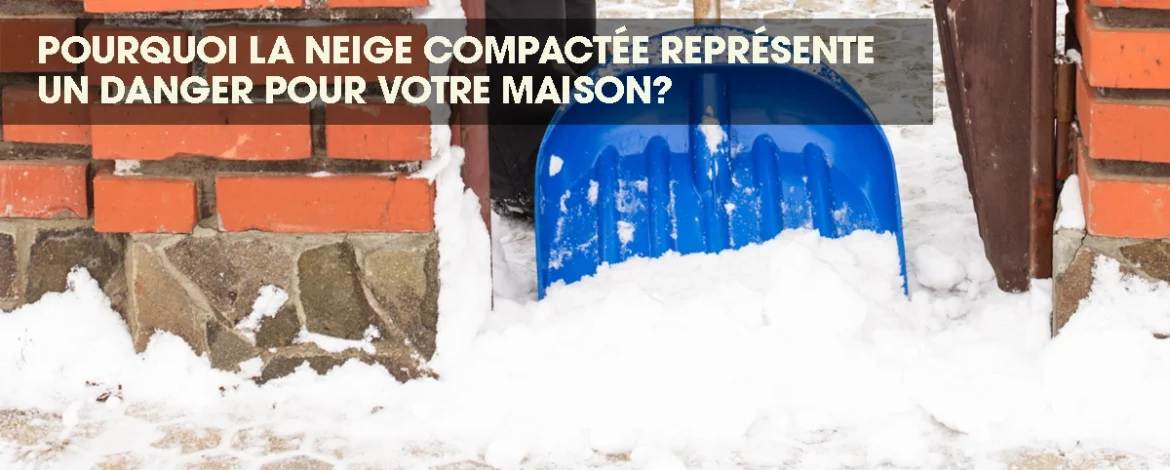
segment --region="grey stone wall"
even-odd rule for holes
[[[260,357],[264,364],[261,382],[289,373],[305,361],[320,373],[353,357],[385,366],[400,381],[431,374],[424,364],[434,355],[437,318],[437,238],[432,234],[285,235],[254,232],[233,234],[199,229],[192,235],[130,235],[126,248],[126,272],[129,295],[125,310],[136,348],[143,350],[156,330],[165,330],[185,339],[196,353],[208,355],[213,367],[236,372],[241,362]],[[289,299],[274,316],[262,318],[253,338],[235,327],[249,315],[262,285],[276,286],[289,294]],[[299,332],[304,331],[342,339],[362,340],[370,329],[376,331],[372,354],[357,348],[331,354],[310,343],[293,343]]]
[[[101,286],[116,308],[121,312],[126,299],[123,252],[126,236],[114,234],[100,234],[93,231],[86,220],[45,220],[7,219],[0,221],[0,308],[11,310],[20,305],[37,301],[47,292],[59,292],[65,289],[67,274],[76,266],[84,267]]]
[[[138,352],[145,350],[151,336],[161,329],[183,338],[197,354],[206,354],[215,368],[238,372],[240,363],[258,357],[264,364],[259,382],[288,374],[305,362],[320,373],[353,358],[383,366],[399,380],[433,375],[424,364],[434,355],[437,318],[438,274],[437,238],[433,233],[411,234],[290,235],[255,232],[229,233],[199,228],[193,235],[116,235],[95,233],[87,221],[45,220],[0,220],[0,307],[7,310],[39,299],[46,292],[63,291],[68,272],[76,266],[85,267],[101,286],[126,321]],[[274,316],[263,318],[252,335],[236,327],[249,315],[262,286],[277,286],[290,296]],[[313,344],[294,342],[301,330],[341,339],[362,340],[373,330],[372,350],[352,349],[330,353]]]

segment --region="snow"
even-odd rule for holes
[[[1059,203],[1060,211],[1054,224],[1056,229],[1066,228],[1077,230],[1085,230],[1085,218],[1080,190],[1079,181],[1077,175],[1071,175],[1065,182],[1063,187],[1059,196]]]
[[[338,338],[316,333],[313,333],[302,327],[293,341],[295,344],[313,344],[327,352],[337,353],[352,349],[357,349],[372,354],[376,351],[371,342],[380,337],[380,334],[375,326],[370,326],[364,333],[362,340],[350,340],[342,338]]]
[[[635,224],[625,221],[618,221],[616,230],[620,240],[623,245],[624,246],[633,241],[636,228]]]
[[[551,287],[545,300],[535,301],[534,236],[530,225],[493,216],[491,238],[480,220],[478,201],[459,179],[463,150],[450,146],[447,126],[432,127],[434,157],[414,176],[435,181],[440,280],[438,354],[431,364],[440,377],[399,384],[380,367],[351,361],[320,377],[308,367],[259,387],[247,378],[258,375],[258,361],[243,362],[239,375],[217,371],[177,336],[158,332],[137,355],[126,325],[85,270],[72,272],[66,289],[0,317],[0,410],[35,410],[58,427],[41,442],[27,446],[0,436],[0,467],[24,466],[26,451],[71,442],[52,457],[52,468],[94,468],[102,455],[141,454],[149,467],[184,468],[207,456],[228,455],[255,469],[278,458],[258,450],[235,451],[225,437],[267,429],[282,435],[305,434],[295,453],[350,469],[388,461],[405,468],[429,468],[469,459],[500,468],[870,468],[1010,468],[1004,454],[1029,447],[1058,455],[1099,448],[1160,463],[1170,452],[1170,350],[1160,335],[1170,334],[1170,286],[1122,276],[1115,261],[1098,261],[1090,295],[1057,339],[1049,339],[1050,285],[1040,280],[1027,295],[1000,292],[983,252],[944,96],[934,126],[885,128],[899,170],[911,293],[903,296],[895,239],[866,231],[829,241],[810,231],[789,231],[770,242],[726,253],[639,259],[607,267],[576,284]],[[185,455],[153,448],[162,424],[222,430],[226,440],[215,449]],[[261,290],[248,321],[278,309],[279,292]],[[369,344],[305,333],[298,337],[334,351]],[[414,16],[425,19],[460,14],[456,2],[437,0]],[[598,185],[593,181],[588,198],[595,203]]]
[[[700,130],[704,137],[706,145],[710,153],[716,153],[721,145],[727,141],[728,137],[722,125],[718,119],[714,114],[714,110],[708,106],[699,126]]]
[[[251,313],[236,325],[237,330],[241,331],[249,338],[254,340],[255,333],[259,328],[262,321],[266,318],[274,317],[289,299],[288,293],[278,287],[271,285],[266,285],[259,288],[257,297],[253,304]]]
[[[549,176],[553,176],[557,175],[560,171],[563,165],[563,159],[555,155],[550,156]]]
[[[968,277],[963,265],[956,259],[931,245],[921,245],[914,250],[911,262],[915,268],[916,280],[924,286],[938,290],[951,290]]]
[[[114,174],[120,176],[126,176],[137,175],[141,165],[141,161],[135,160],[115,160],[115,165]]]

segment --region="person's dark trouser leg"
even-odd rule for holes
[[[492,196],[495,203],[506,208],[508,212],[531,215],[533,207],[535,172],[540,144],[549,122],[557,109],[556,105],[536,106],[501,105],[497,98],[489,107],[489,126]],[[578,35],[593,36],[595,27],[595,0],[487,0],[488,35],[524,35],[565,38]],[[488,64],[488,73],[496,79],[503,76],[532,76],[538,85],[545,77],[559,78],[571,72],[548,65],[531,64],[525,65]],[[505,119],[514,124],[500,124]],[[517,122],[528,123],[521,126]]]

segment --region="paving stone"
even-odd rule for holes
[[[227,455],[206,455],[201,457],[197,461],[186,464],[183,468],[186,470],[232,470],[246,468],[238,458]]]
[[[306,456],[298,456],[267,463],[261,466],[261,470],[328,470],[334,468],[332,464]]]
[[[11,410],[0,410],[0,441],[6,441],[26,446],[30,446],[46,440],[60,431],[60,418],[56,416],[51,416],[31,411]]]
[[[93,470],[135,470],[148,468],[143,463],[141,459],[129,452],[120,454],[105,456],[99,460],[97,464],[93,467]]]
[[[156,448],[165,449],[178,448],[183,455],[217,448],[222,440],[222,430],[215,428],[194,428],[183,425],[171,425],[160,428],[164,436],[150,445]]]
[[[172,264],[200,288],[213,308],[233,325],[248,315],[261,287],[265,285],[274,285],[289,292],[291,284],[292,257],[286,249],[277,244],[260,239],[229,235],[212,236],[191,236],[168,248],[166,253]]]
[[[292,452],[298,450],[304,442],[305,436],[301,433],[286,435],[278,434],[267,428],[249,428],[237,432],[233,437],[231,448],[238,451],[253,450],[258,450],[266,454],[276,454]]]
[[[300,299],[305,313],[307,329],[312,332],[334,337],[360,341],[371,324],[377,328],[381,338],[386,332],[386,327],[368,301],[360,279],[360,271],[353,248],[347,241],[310,249],[301,254],[298,264]]]

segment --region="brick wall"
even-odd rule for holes
[[[1054,334],[1067,322],[1090,291],[1095,263],[1101,255],[1118,261],[1123,271],[1152,280],[1170,281],[1170,215],[1170,0],[1073,0],[1070,4],[1075,26],[1075,42],[1079,42],[1082,60],[1076,76],[1076,122],[1078,131],[1073,136],[1078,180],[1085,220],[1085,230],[1059,230],[1054,236],[1054,270],[1057,274],[1054,292],[1053,330]]]
[[[0,50],[0,306],[8,309],[64,287],[65,274],[74,266],[87,267],[125,317],[140,351],[160,328],[184,338],[197,353],[206,353],[216,367],[237,371],[239,362],[259,357],[266,365],[264,379],[277,376],[306,361],[320,371],[353,356],[386,365],[400,379],[426,374],[424,363],[434,351],[437,287],[433,183],[409,175],[432,155],[428,108],[380,104],[312,106],[289,103],[278,105],[44,105],[38,100],[35,78],[38,74],[141,75],[363,75],[426,74],[426,64],[375,68],[366,65],[257,68],[249,65],[204,65],[74,66],[60,60],[38,65],[30,47]],[[364,29],[382,34],[426,36],[426,27],[408,22],[411,7],[426,5],[426,0],[332,0],[306,3],[302,0],[85,0],[85,12],[110,15],[283,7],[283,14],[330,17],[342,9],[356,24],[324,26],[347,36]],[[129,30],[102,17],[82,19],[76,10],[49,22],[35,0],[15,0],[33,4],[29,18],[0,9],[0,44],[35,45],[38,35],[157,34],[159,27]],[[262,285],[275,285],[291,294],[286,306],[251,333],[237,328]],[[299,330],[358,340],[375,330],[376,353],[331,353],[293,341]],[[197,31],[167,27],[163,32],[176,35],[297,35],[296,27],[227,22]],[[159,124],[124,116],[130,111],[158,117]],[[182,125],[184,118],[201,125]]]
[[[1170,99],[1170,22],[1170,0],[1083,0],[1077,4],[1077,31],[1082,47],[1083,63],[1078,73],[1077,96],[1077,114],[1080,131],[1078,169],[1089,234],[1114,237],[1170,238]],[[1158,10],[1119,10],[1102,7],[1149,8]]]

